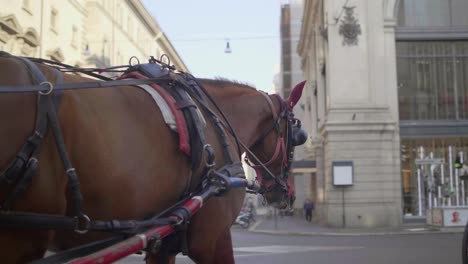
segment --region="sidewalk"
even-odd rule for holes
[[[276,221],[274,217],[266,217],[258,216],[256,222],[250,225],[249,231],[259,233],[283,235],[302,235],[325,236],[361,236],[384,235],[425,234],[458,233],[463,233],[465,227],[445,228],[438,229],[422,224],[405,224],[399,228],[371,228],[367,229],[355,228],[337,228],[325,227],[315,223],[308,223],[304,218],[296,216],[287,216],[283,217],[277,216]]]

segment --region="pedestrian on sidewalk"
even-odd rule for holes
[[[314,204],[310,199],[306,199],[304,203],[303,207],[305,214],[306,221],[311,222],[312,218],[312,213],[314,209]]]

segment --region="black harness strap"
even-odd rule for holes
[[[107,71],[105,72],[113,71],[117,71],[117,69],[122,68],[127,68],[130,66],[128,65],[124,65],[112,67],[104,68],[106,69],[98,68],[80,68],[69,65],[55,61],[41,58],[27,57],[23,57],[25,58],[33,62],[34,62],[47,65],[52,67],[55,69],[59,70],[61,72],[75,72],[73,73],[79,72],[90,76],[99,79],[107,81],[112,80],[112,79],[97,73],[94,72],[96,72]],[[121,70],[117,72],[122,72]]]
[[[32,157],[26,165],[25,171],[22,174],[17,176],[21,176],[14,188],[7,196],[2,206],[3,211],[4,210],[11,210],[13,206],[13,204],[16,200],[30,185],[32,181],[33,175],[35,174],[38,167],[38,159],[34,157]]]
[[[70,161],[67,153],[58,121],[55,105],[52,99],[53,93],[55,87],[49,82],[38,67],[33,63],[25,58],[12,56],[7,53],[0,53],[0,55],[11,57],[19,60],[24,63],[28,70],[34,83],[41,85],[46,83],[48,91],[38,91],[38,98],[36,124],[36,129],[33,135],[27,141],[18,155],[12,166],[7,168],[2,178],[6,179],[7,184],[13,182],[23,170],[25,165],[30,164],[30,170],[27,174],[27,176],[20,180],[19,184],[7,198],[3,209],[10,209],[14,200],[20,193],[26,189],[34,172],[34,168],[37,167],[37,158],[32,159],[32,155],[36,153],[47,131],[49,121],[54,136],[58,151],[69,179],[68,185],[72,196],[73,206],[75,216],[82,218],[84,215],[81,208],[82,200],[82,196],[79,185],[77,174]]]
[[[84,223],[76,217],[72,217],[57,215],[22,212],[17,211],[11,212],[0,211],[0,227],[27,229],[27,228],[36,229],[41,229],[76,230],[97,231],[109,231],[113,232],[120,231],[124,231],[131,234],[142,228],[161,225],[174,224],[174,220],[170,218],[161,218],[138,221],[136,220],[108,220],[110,221],[92,220]]]
[[[203,122],[200,117],[197,113],[197,106],[183,88],[184,86],[179,84],[169,83],[171,84],[161,86],[169,92],[176,101],[185,118],[190,136],[191,154],[191,168],[193,172],[199,167],[201,159],[203,155],[203,147],[206,143],[206,137],[204,131],[205,127],[202,126]]]
[[[202,108],[205,113],[211,118],[217,132],[218,136],[223,148],[223,153],[227,163],[233,163],[234,158],[233,158],[231,150],[231,144],[230,144],[222,122],[218,117],[218,115],[211,110],[206,101],[205,98],[206,97],[210,98],[209,94],[203,89],[193,76],[189,75],[184,75],[183,78],[178,78],[177,81],[182,83],[181,87],[194,98],[195,98]],[[202,96],[203,93],[206,96]],[[216,108],[218,106],[215,104]]]
[[[66,90],[79,89],[102,88],[114,87],[119,86],[126,86],[146,84],[159,83],[168,83],[174,81],[169,78],[151,78],[149,79],[141,79],[121,80],[99,81],[86,82],[74,83],[66,83],[58,84],[53,87],[54,91]],[[12,86],[0,86],[0,93],[21,93],[40,92],[47,93],[51,88],[47,85],[41,85],[36,85]]]
[[[32,181],[32,178],[35,173],[39,163],[38,154],[42,140],[47,131],[47,97],[39,93],[37,103],[36,118],[35,131],[32,137],[36,137],[36,144],[33,145],[35,149],[31,149],[32,153],[29,157],[27,162],[22,170],[16,174],[6,175],[5,176],[10,178],[7,182],[11,182],[12,177],[19,178],[16,183],[14,188],[7,196],[2,206],[2,210],[11,210],[14,202],[30,185]],[[62,74],[56,70],[56,83],[60,83],[64,80]],[[55,94],[54,98],[57,106],[59,104],[62,92]],[[29,67],[29,64],[26,60],[24,63]],[[29,154],[23,153],[22,155],[26,157]]]
[[[38,161],[36,157],[40,145],[47,131],[47,115],[48,99],[43,94],[38,94],[35,128],[33,135],[29,137],[12,162],[2,174],[0,174],[0,181],[9,185],[16,181],[18,182],[15,187],[8,195],[2,206],[2,210],[10,210],[15,198],[27,188],[37,167]],[[12,57],[14,58],[18,58],[27,68],[33,82],[36,83],[41,83],[47,81],[38,68],[32,62],[20,57]],[[3,53],[0,53],[0,55],[10,57],[11,55]]]
[[[167,65],[163,64],[158,64],[153,57],[148,64],[138,64],[128,68],[124,74],[127,74],[133,72],[137,72],[148,78],[157,78],[157,81],[153,82],[160,86],[174,98],[176,102],[178,110],[181,111],[186,122],[189,135],[190,150],[191,173],[187,178],[184,191],[181,196],[181,199],[185,197],[190,193],[192,185],[192,176],[200,166],[203,156],[203,151],[206,144],[205,128],[203,118],[199,112],[198,108],[194,101],[191,97],[185,90],[184,84],[174,81],[177,77]],[[168,78],[170,78],[170,82],[164,81]]]

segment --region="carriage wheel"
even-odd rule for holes
[[[463,237],[462,248],[462,263],[464,264],[468,264],[468,221],[465,227]]]

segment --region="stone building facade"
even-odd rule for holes
[[[305,95],[311,103],[311,109],[308,114],[311,121],[307,128],[311,133],[311,146],[314,152],[317,165],[317,174],[315,190],[317,202],[317,212],[321,223],[329,226],[360,227],[396,226],[402,223],[401,216],[400,136],[399,130],[397,84],[395,62],[395,1],[387,0],[355,0],[347,1],[347,6],[343,6],[343,1],[331,1],[312,0],[305,3],[301,37],[297,50],[302,59],[302,68],[307,81],[307,90]],[[351,162],[353,175],[352,184],[346,187],[334,185],[333,179],[335,171],[333,165],[337,162]]]
[[[158,24],[145,8],[140,0],[115,1],[111,0],[25,0],[11,1],[1,0],[2,6],[0,13],[0,49],[18,55],[45,58],[76,66],[95,66],[100,67],[127,64],[131,56],[137,57],[141,62],[145,62],[151,56],[159,57],[166,53],[178,70],[188,71],[186,66]]]
[[[452,164],[456,158],[468,156],[468,59],[468,2],[464,0],[350,0],[345,2],[336,0],[312,0],[305,2],[301,35],[297,51],[302,59],[302,69],[308,82],[305,96],[309,98],[312,108],[305,115],[313,121],[306,125],[312,136],[311,143],[317,165],[317,184],[315,190],[319,217],[322,223],[331,226],[368,227],[385,226],[397,226],[407,220],[423,217],[427,208],[440,205],[466,206],[468,202],[466,195],[467,187],[460,178],[460,187],[452,185],[452,178],[457,177]],[[343,161],[353,165],[353,183],[346,187],[334,185],[334,163]],[[440,158],[444,163],[431,169],[436,181],[418,172],[417,158]]]

